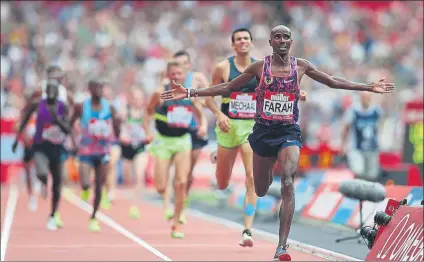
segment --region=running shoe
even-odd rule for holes
[[[291,261],[291,257],[287,252],[288,245],[284,246],[278,246],[274,257],[273,261]]]
[[[55,212],[54,217],[53,216],[55,222],[58,228],[59,226],[59,228],[63,227],[64,224],[62,220],[61,219],[60,214],[57,212]]]
[[[242,233],[242,238],[239,244],[240,246],[245,247],[252,247],[253,245],[253,240],[251,231],[249,229],[245,229]]]
[[[58,230],[58,227],[55,221],[54,217],[49,217],[48,222],[47,220],[46,228],[51,231],[55,231]]]
[[[111,202],[109,198],[106,190],[104,189],[102,192],[101,204],[100,204],[102,209],[107,210],[111,208]]]
[[[172,219],[173,219],[174,214],[172,210],[166,210],[165,213],[165,220],[170,221]],[[179,222],[183,224],[186,224],[187,220],[186,216],[183,212],[180,216]]]
[[[172,238],[176,238],[179,239],[184,238],[185,234],[184,236],[184,233],[177,229],[178,228],[174,225],[173,227],[172,225],[172,229],[171,236]]]
[[[101,229],[100,224],[98,220],[94,218],[92,218],[91,220],[90,218],[89,226],[89,230],[92,232],[101,232]]]
[[[169,209],[167,209],[167,211],[166,209],[164,213],[165,219],[165,220],[169,221],[170,220],[173,218],[173,211]]]
[[[90,197],[90,190],[88,189],[86,190],[82,190],[81,193],[81,199],[86,202],[88,202]]]
[[[28,207],[31,212],[35,212],[37,209],[37,198],[35,196],[31,195],[29,198],[29,200]]]
[[[133,219],[139,219],[140,217],[140,212],[138,208],[139,207],[133,206],[130,209],[130,217]]]

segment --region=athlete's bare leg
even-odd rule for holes
[[[202,149],[191,150],[191,166],[188,178],[187,185],[187,197],[188,195],[190,190],[193,182],[193,171],[197,163],[202,150]]]
[[[120,146],[114,145],[111,148],[109,165],[108,166],[108,171],[106,179],[106,185],[105,187],[108,194],[110,200],[113,200],[115,196],[116,192],[117,182],[117,162],[118,162],[121,155],[121,151]]]
[[[226,189],[229,185],[229,183],[231,176],[233,168],[237,155],[238,151],[238,147],[234,148],[226,148],[219,145],[218,144],[217,153],[217,160],[216,173],[216,177],[218,188],[222,190]]]
[[[174,195],[175,193],[174,202],[174,218],[173,216],[174,224],[173,231],[179,232],[180,223],[180,217],[184,208],[184,203],[186,196],[187,188],[186,190],[188,175],[191,167],[191,163],[190,154],[191,150],[177,153],[174,157],[175,170],[174,185]]]
[[[244,225],[245,229],[251,229],[253,225],[254,218],[256,207],[257,200],[257,196],[255,192],[253,173],[253,152],[251,147],[249,143],[246,143],[241,146],[241,150],[242,160],[245,168],[246,174],[245,182],[246,190],[246,194],[244,204],[244,211],[245,209],[244,218]]]
[[[286,246],[294,212],[295,205],[294,182],[295,175],[297,171],[300,153],[300,148],[297,146],[289,146],[280,151],[277,160],[282,172],[281,183],[282,186],[281,190],[282,202],[280,208],[280,219],[279,242],[279,246],[285,247]]]
[[[161,159],[156,157],[155,162],[155,166],[154,179],[155,185],[157,192],[161,195],[164,200],[163,202],[164,206],[163,206],[165,214],[169,209],[169,201],[165,201],[166,195],[166,193],[170,193],[167,189],[169,177],[169,172],[171,161],[173,159]]]

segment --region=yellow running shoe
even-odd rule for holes
[[[106,190],[104,189],[102,192],[101,204],[100,204],[102,209],[103,209],[107,210],[111,208],[111,202],[109,198]]]
[[[130,217],[133,219],[139,219],[140,217],[140,212],[138,208],[139,207],[133,206],[130,209]]]
[[[54,217],[53,216],[55,222],[58,228],[59,226],[59,228],[63,227],[64,224],[62,220],[61,219],[60,214],[57,212],[55,212]]]
[[[172,219],[173,215],[173,211],[168,209],[166,210],[165,211],[165,215],[164,213],[165,217],[166,218],[164,219],[168,221]]]
[[[178,229],[174,226],[173,225],[171,233],[171,237],[174,238],[179,239],[184,238],[185,234],[179,230],[176,230]]]
[[[186,216],[183,212],[180,216],[180,220],[179,218],[180,223],[185,224],[186,224],[187,220]]]
[[[100,224],[98,220],[94,218],[95,219],[90,219],[89,226],[89,230],[92,232],[101,232],[101,229]]]
[[[88,202],[90,197],[90,190],[88,189],[86,190],[82,190],[81,193],[81,199],[86,202]]]

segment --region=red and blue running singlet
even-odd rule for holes
[[[262,74],[258,87],[256,89],[256,100],[257,102],[255,120],[258,123],[266,125],[285,125],[296,124],[299,118],[299,114],[298,103],[300,95],[297,61],[296,57],[290,57],[290,73],[287,77],[272,76],[271,67],[272,56],[265,56]]]

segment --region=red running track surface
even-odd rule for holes
[[[85,204],[74,194],[65,193],[60,206],[61,215],[65,225],[58,231],[54,232],[46,231],[45,226],[50,208],[50,201],[38,200],[38,210],[34,212],[29,211],[27,206],[28,200],[27,193],[20,191],[7,245],[5,260],[9,261],[13,260],[76,261],[100,261],[104,260],[113,261],[134,261],[139,260],[156,261],[160,260],[187,261],[201,260],[230,261],[272,261],[275,250],[275,243],[266,240],[255,239],[254,248],[243,248],[238,245],[241,232],[194,216],[188,216],[184,230],[186,237],[182,239],[171,239],[170,234],[170,224],[165,221],[160,207],[144,202],[139,204],[142,215],[139,220],[132,220],[129,216],[130,200],[121,198],[115,201],[111,209],[99,213],[99,219],[102,223],[102,233],[93,233],[88,230],[89,212],[89,205]],[[310,261],[320,261],[324,259],[292,249],[288,249],[293,260]],[[5,213],[8,192],[13,191],[2,188],[1,211],[2,227]]]

